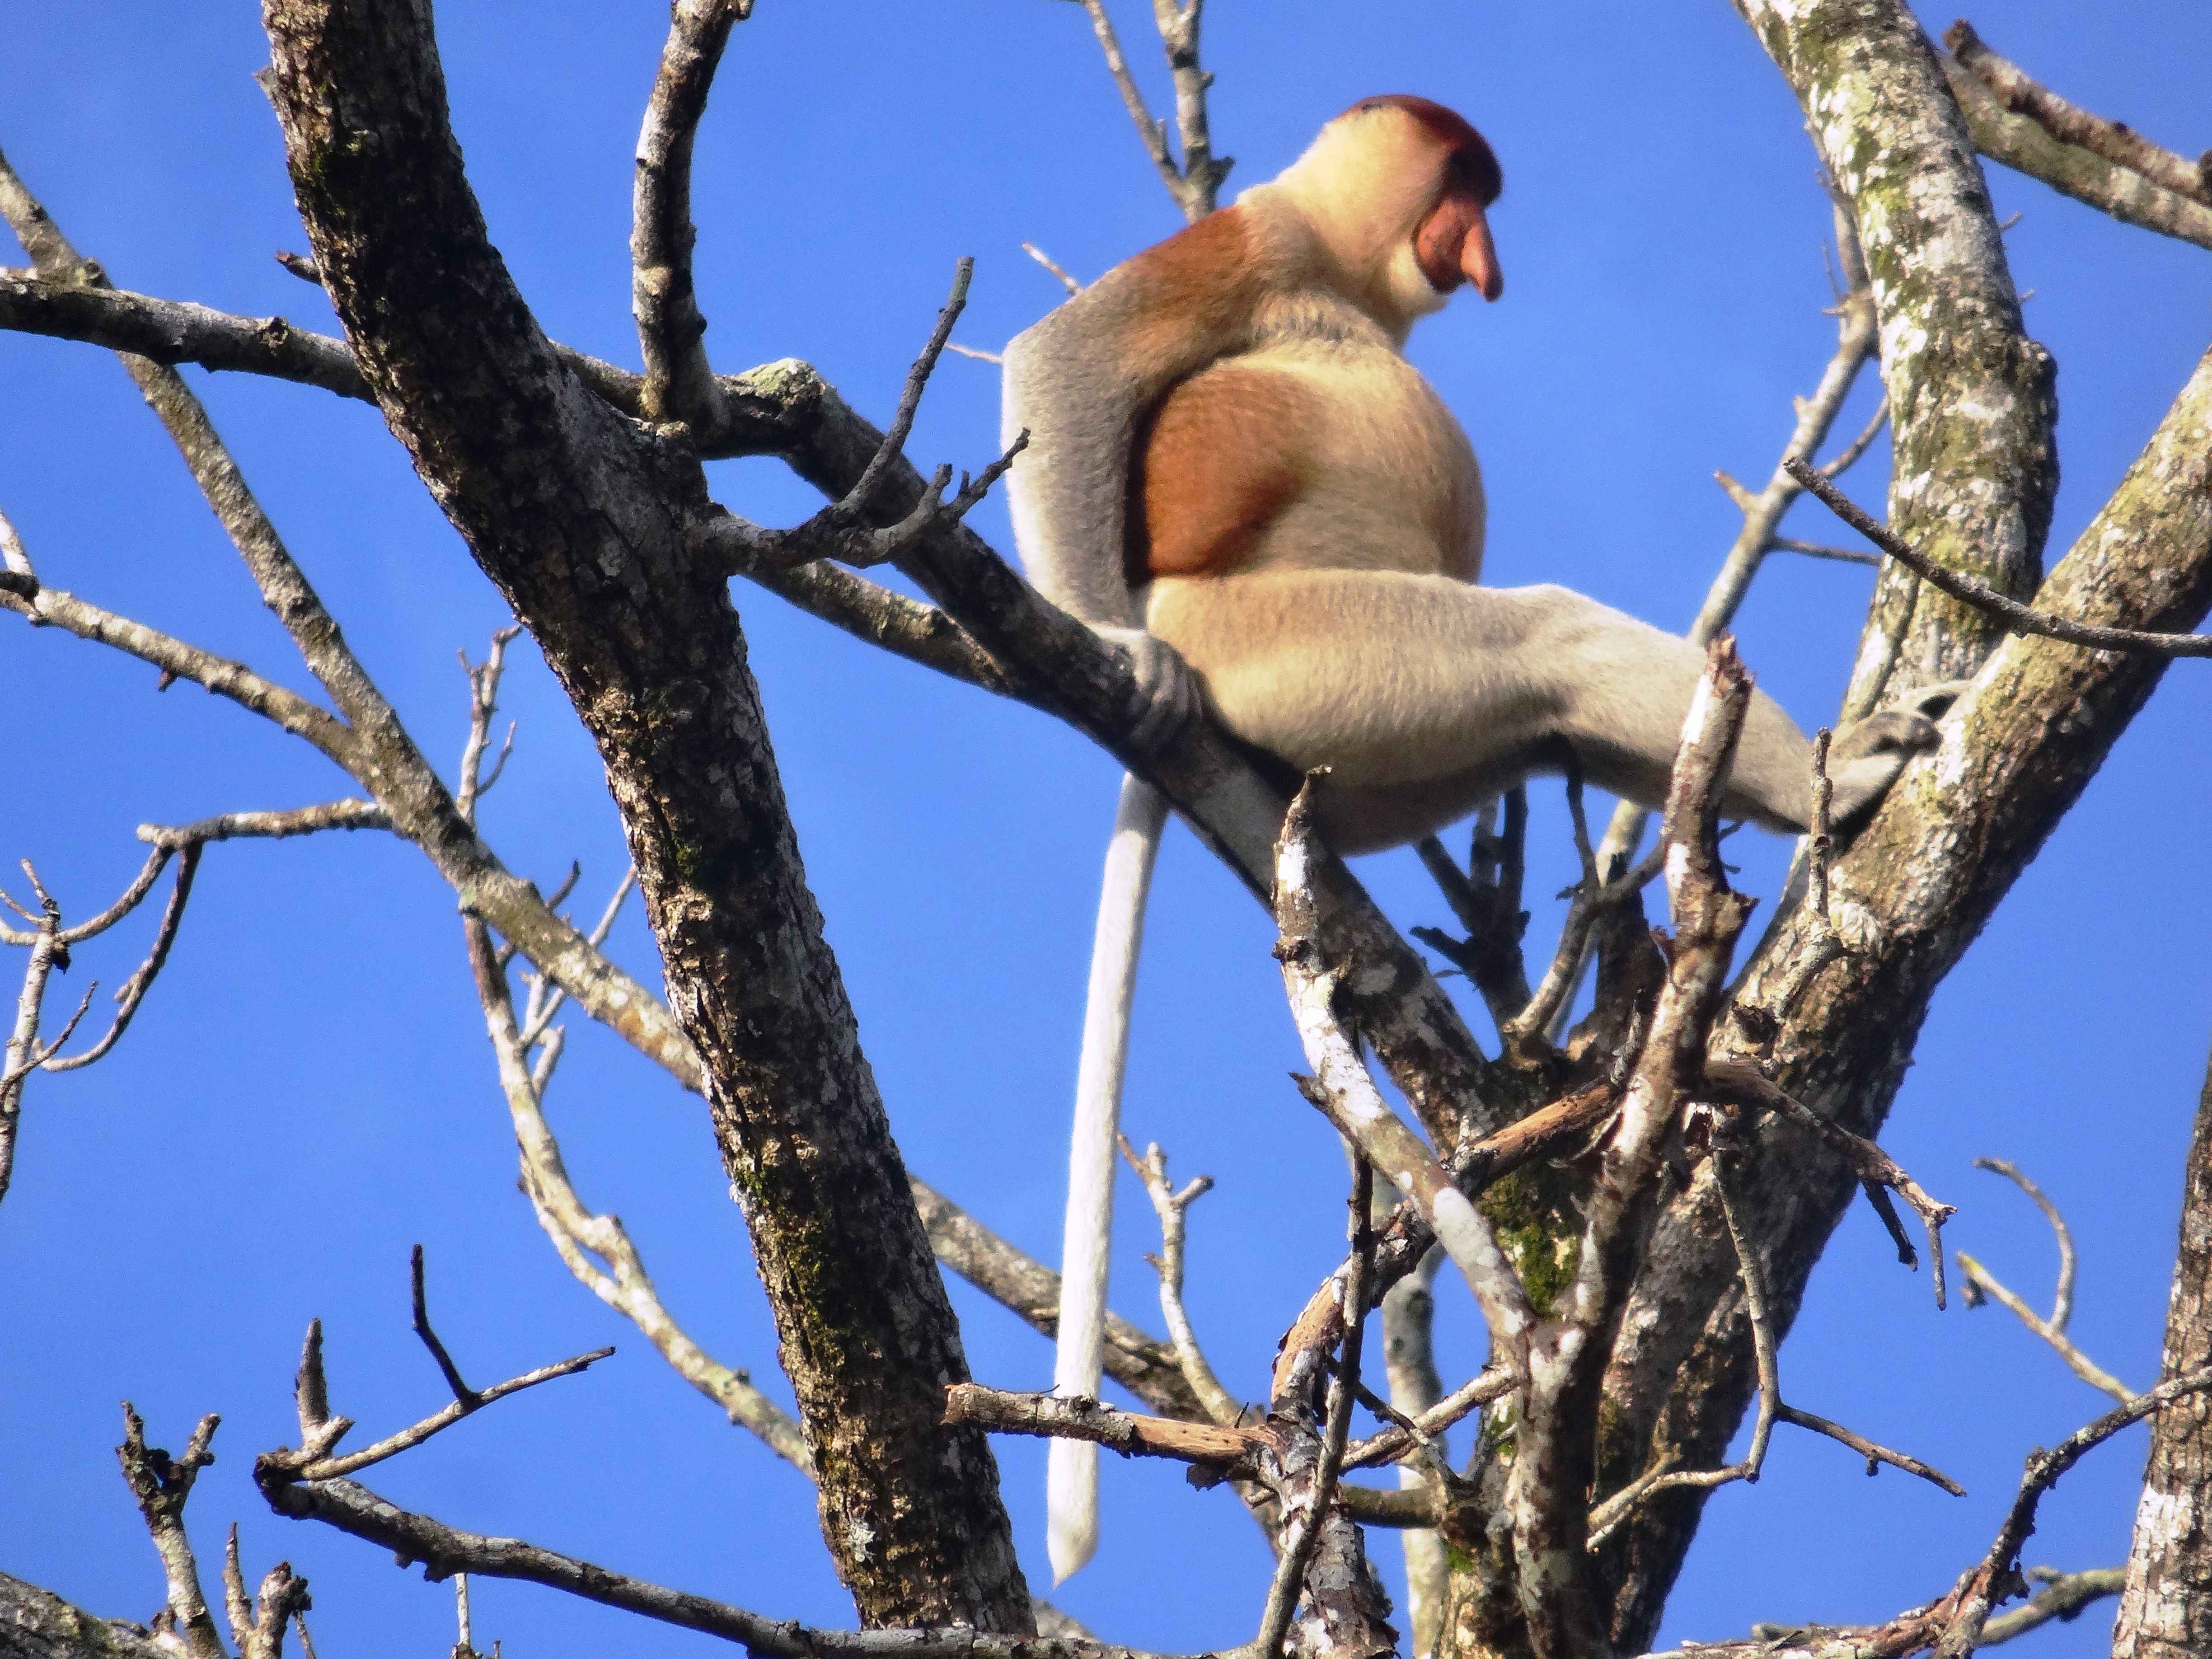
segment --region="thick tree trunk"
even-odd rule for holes
[[[1896,451],[1890,522],[1942,561],[2018,595],[2035,588],[2057,483],[2051,361],[2026,334],[1984,180],[1929,41],[1898,0],[1736,0],[1802,103],[1821,161],[1851,207],[1873,284]],[[1782,917],[1742,978],[1739,999],[1773,1015],[1771,1052],[1783,1087],[1868,1133],[1886,1115],[1931,994],[2156,680],[2156,665],[2036,653],[2014,641],[2018,701],[1984,696],[1966,708],[1938,763],[1914,767],[1836,870],[1836,912],[1850,921],[1857,953],[1826,970],[1791,1008],[1770,1006],[1808,942],[1802,924]],[[1753,1387],[1753,1352],[1735,1263],[1710,1181],[1665,1206],[1613,1348],[1597,1489],[1602,1497],[1649,1467],[1712,1468],[1720,1462]],[[1910,686],[1975,673],[2003,636],[1995,623],[1893,568],[1882,573],[1845,708],[1854,714]],[[1856,1187],[1832,1161],[1770,1124],[1766,1156],[1747,1164],[1741,1210],[1762,1249],[1769,1294],[1786,1329],[1810,1271]],[[1663,1496],[1622,1528],[1603,1553],[1618,1642],[1630,1651],[1647,1647],[1702,1510],[1702,1492]],[[1712,1044],[1717,1056],[1750,1053],[1747,1029],[1724,1018]],[[2198,558],[2175,614],[2197,615],[2208,573]],[[2168,606],[2166,577],[2144,568],[2142,600]],[[2081,557],[2097,564],[2117,552],[2093,535]],[[2132,498],[2154,513],[2155,490]],[[2107,697],[2085,690],[2111,677]]]
[[[2170,1403],[2153,1416],[2151,1446],[2115,1635],[2113,1659],[2196,1659],[2212,1651],[2212,1400],[2200,1392]],[[2212,1363],[2212,1067],[2208,1067],[2188,1159],[2176,1270],[2172,1291],[2160,1382]]]
[[[688,523],[706,507],[702,473],[679,439],[622,417],[582,388],[539,331],[489,238],[451,135],[427,4],[401,0],[269,0],[276,100],[302,218],[363,375],[441,506],[535,637],[598,744],[637,866],[678,1017],[699,1054],[721,1154],[749,1225],[818,1477],[823,1531],[868,1625],[969,1623],[987,1630],[1027,1630],[1030,1607],[984,1436],[939,1425],[945,1386],[968,1375],[954,1321],[804,874],[726,582],[685,552]]]
[[[1790,1012],[1768,1057],[1781,1086],[1859,1133],[1874,1133],[1887,1114],[1932,994],[2160,678],[2167,659],[2094,651],[2018,636],[2006,641],[1983,672],[1939,755],[1913,767],[1835,873],[1833,908],[1857,948],[1814,979]],[[1601,1493],[1656,1460],[1699,1468],[1719,1462],[1754,1387],[1752,1347],[1731,1247],[1708,1182],[1699,1182],[1663,1212],[1615,1352],[1607,1393],[1626,1407],[1603,1449]],[[2212,605],[2212,354],[2205,357],[2116,495],[2036,595],[2039,606],[2069,617],[2149,629],[2187,629]],[[1783,1125],[1769,1124],[1741,1176],[1778,1324],[1793,1320],[1811,1270],[1857,1188],[1832,1158]],[[1664,1496],[1613,1545],[1618,1640],[1630,1651],[1647,1646],[1702,1507],[1696,1493]],[[1800,917],[1780,927],[1739,985],[1737,1005],[1770,1012],[1807,939]],[[1756,1054],[1741,1024],[1723,1021],[1714,1050],[1734,1057]]]

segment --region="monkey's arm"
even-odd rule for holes
[[[1120,265],[1011,342],[1005,353],[1002,426],[1006,442],[1026,428],[1030,444],[1008,476],[1006,485],[1018,550],[1033,584],[1050,600],[1102,631],[1128,631],[1139,620],[1131,612],[1132,560],[1128,524],[1131,462],[1136,428],[1146,412],[1175,383],[1214,359],[1242,348],[1260,295],[1263,230],[1245,208],[1221,210]]]

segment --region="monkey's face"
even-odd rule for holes
[[[1366,99],[1329,124],[1304,156],[1278,180],[1297,197],[1357,291],[1385,325],[1408,326],[1414,319],[1438,309],[1464,282],[1492,301],[1503,292],[1503,278],[1486,212],[1502,188],[1502,173],[1486,142],[1462,117],[1426,99],[1400,94]]]

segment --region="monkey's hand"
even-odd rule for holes
[[[1833,787],[1831,822],[1838,827],[1848,826],[1870,812],[1912,756],[1937,748],[1941,738],[1935,724],[1972,683],[1959,679],[1919,688],[1891,707],[1875,713],[1838,732],[1830,750],[1828,770]]]
[[[1142,629],[1100,626],[1094,629],[1102,638],[1127,653],[1136,684],[1129,737],[1132,744],[1140,753],[1151,754],[1164,745],[1200,716],[1204,693],[1197,673],[1171,646]]]

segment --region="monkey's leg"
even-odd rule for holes
[[[1214,579],[1156,582],[1147,621],[1202,674],[1224,721],[1239,735],[1304,769],[1327,764],[1341,799],[1332,825],[1348,850],[1391,844],[1441,825],[1484,796],[1545,765],[1564,741],[1592,782],[1648,805],[1659,805],[1705,657],[1701,648],[1563,588],[1482,589],[1441,577],[1375,571],[1277,570]],[[1723,811],[1778,830],[1802,830],[1810,816],[1810,744],[1770,697],[1754,696]]]

